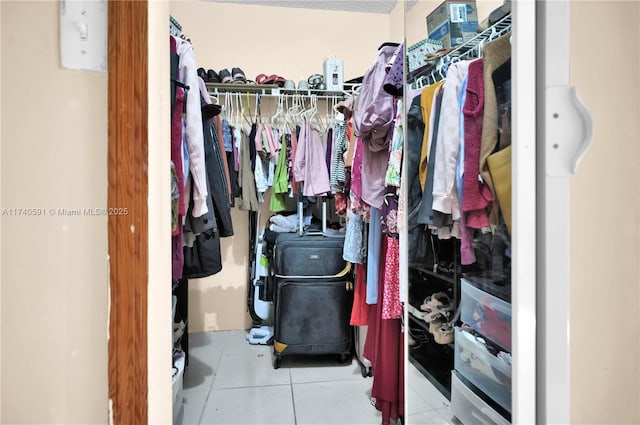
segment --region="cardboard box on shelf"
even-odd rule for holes
[[[445,48],[454,47],[467,41],[477,35],[478,20],[476,2],[474,1],[465,1],[447,0],[442,3],[431,13],[426,18],[428,37],[435,40],[440,40]]]
[[[443,48],[442,42],[437,40],[424,39],[413,45],[408,48],[407,53],[408,71],[411,72],[418,70],[424,67],[428,64],[427,59],[427,55],[435,52]]]

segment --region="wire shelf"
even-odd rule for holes
[[[430,77],[434,82],[443,78],[434,72],[454,61],[461,60],[466,60],[480,57],[483,45],[487,42],[503,35],[511,31],[512,25],[512,19],[511,14],[508,14],[497,22],[461,45],[455,47],[453,50],[431,62],[431,64],[419,70],[409,74],[408,83],[412,89],[423,87],[426,78]]]

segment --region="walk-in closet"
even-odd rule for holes
[[[640,285],[638,263],[640,256],[640,1],[512,0],[509,29],[503,0],[475,0],[479,32],[451,48],[428,31],[443,0],[174,0],[84,0],[34,1],[0,0],[0,122],[1,371],[0,422],[10,424],[385,424],[567,423],[640,424]],[[397,270],[401,316],[369,325],[375,289],[361,286],[365,263],[308,251],[303,246],[286,256],[274,244],[275,260],[310,266],[292,272],[271,261],[269,230],[303,228],[303,235],[286,231],[294,241],[313,236],[339,241],[343,224],[359,224],[340,215],[344,210],[334,193],[321,197],[302,196],[302,216],[297,215],[299,201],[287,169],[282,189],[285,211],[272,201],[282,151],[307,138],[344,140],[345,103],[383,53],[404,42],[404,54],[388,62],[404,61],[402,96],[393,96],[394,136],[404,135],[397,214],[399,253]],[[354,331],[353,339],[322,344],[323,354],[309,356],[292,352],[309,348],[278,333],[287,329],[304,338],[326,329]],[[306,298],[302,308],[285,308],[277,290],[316,287],[322,278],[344,304],[317,302],[326,292]],[[478,141],[483,152],[489,71],[493,87],[495,146],[487,145],[486,165],[467,166]],[[452,176],[438,171],[441,147],[450,155],[458,203],[434,190]],[[367,342],[393,336],[384,357],[401,357],[389,369],[365,355]],[[511,224],[497,167],[511,148]],[[463,1],[444,14],[458,36],[472,17]],[[255,200],[266,184],[261,208],[237,195],[247,169],[253,172]],[[253,146],[263,174],[259,187],[253,168],[240,167],[254,125]],[[273,326],[278,307],[296,323],[304,323],[309,332]],[[341,157],[324,156],[330,192],[348,175],[328,172]],[[616,200],[605,231],[596,198]],[[508,51],[511,64],[511,108],[509,112],[503,81]],[[342,88],[330,88],[334,77],[328,59],[343,63]],[[200,134],[201,150],[175,143],[185,134]],[[457,114],[460,134],[455,152],[456,131],[441,134],[440,127]],[[378,392],[381,368],[393,381],[389,393]],[[471,209],[467,202],[481,200],[492,208]],[[467,229],[455,238],[454,204],[459,208],[458,231]],[[367,229],[362,219],[362,241],[379,235]],[[378,251],[385,261],[393,240]],[[444,216],[451,206],[451,238]],[[397,317],[397,299],[385,313]],[[603,311],[616,320],[593,320]],[[198,184],[185,185],[193,169]],[[466,138],[480,124],[480,137]],[[181,59],[193,73],[181,73]],[[324,263],[334,266],[329,280]],[[201,121],[192,125],[194,107]],[[380,226],[380,239],[391,236]]]
[[[396,424],[404,422],[404,346],[397,219],[402,142],[403,38],[403,4],[297,7],[285,1],[273,6],[263,2],[194,2],[171,3],[172,106],[173,218],[173,274],[175,362],[174,421],[180,423]],[[389,91],[382,89],[394,60],[395,67]],[[395,152],[390,162],[389,149],[393,144]],[[309,247],[294,245],[307,240]],[[295,246],[286,252],[286,242]]]
[[[289,2],[172,2],[170,14],[172,209],[172,273],[174,356],[173,423],[382,424],[473,423],[474,409],[498,424],[511,421],[510,224],[510,4],[499,2],[374,2],[363,12],[362,4],[294,7]],[[441,11],[451,34],[437,41],[431,17]]]

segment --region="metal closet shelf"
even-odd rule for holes
[[[422,82],[427,78],[435,74],[441,65],[450,63],[456,60],[465,60],[480,57],[480,53],[483,45],[488,42],[507,33],[511,30],[512,24],[511,14],[508,14],[489,27],[466,42],[456,47],[446,54],[434,60],[428,65],[408,75],[407,81],[411,88],[419,88],[423,86]]]
[[[228,93],[240,93],[253,95],[270,96],[300,96],[309,97],[314,96],[319,99],[345,98],[349,93],[346,89],[351,89],[351,87],[345,84],[345,91],[334,91],[309,89],[305,90],[285,89],[274,84],[254,84],[250,83],[246,84],[238,83],[214,83],[206,82],[205,84],[210,95],[216,95]]]

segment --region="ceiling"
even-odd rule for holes
[[[273,6],[312,9],[335,10],[343,11],[371,13],[389,14],[397,4],[398,0],[210,0],[210,1],[245,4]],[[410,7],[418,0],[406,0],[407,6]]]

